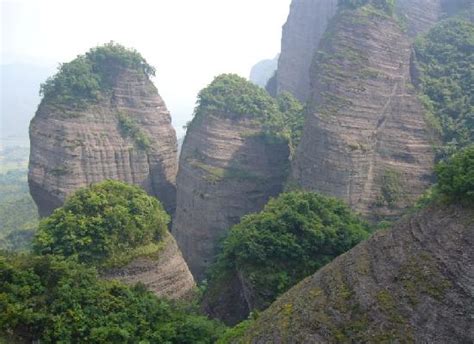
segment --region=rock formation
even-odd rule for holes
[[[164,103],[147,74],[141,70],[116,66],[109,89],[103,92],[97,101],[84,100],[85,105],[80,106],[58,103],[54,96],[44,97],[30,125],[30,137],[31,147],[29,173],[30,192],[37,205],[41,216],[47,216],[56,208],[62,205],[66,197],[78,188],[107,179],[114,179],[141,186],[150,194],[158,197],[170,214],[175,209],[175,178],[177,170],[177,152],[176,135],[171,123],[171,117]]]
[[[281,54],[278,62],[277,79],[277,94],[285,91],[289,92],[302,102],[306,101],[310,94],[310,82],[309,71],[313,57],[325,32],[329,22],[336,12],[338,0],[293,0],[291,4],[290,12],[286,23],[283,27],[281,46]]]
[[[102,274],[102,278],[118,280],[129,285],[133,285],[139,282],[144,284],[147,288],[158,296],[173,299],[183,299],[191,296],[194,290],[195,286],[194,280],[189,270],[173,237],[169,233],[162,241],[163,248],[159,252],[150,257],[146,256],[137,258],[125,266],[108,270]]]
[[[411,83],[410,73],[411,40],[403,31],[397,21],[369,4],[354,10],[341,8],[320,46],[321,50],[317,53],[311,72],[312,94],[304,131],[292,168],[292,178],[306,190],[312,190],[344,199],[356,210],[375,219],[397,216],[419,196],[430,184],[434,155],[432,151],[430,131],[424,119],[424,110]]]
[[[407,32],[410,36],[414,37],[418,34],[428,31],[439,19],[441,15],[441,0],[397,0],[395,3],[397,12],[403,25],[406,26]]]
[[[239,342],[254,343],[336,343],[354,342],[369,343],[394,342],[435,343],[471,343],[474,339],[474,252],[474,210],[458,206],[443,206],[433,206],[415,215],[406,218],[391,230],[378,232],[372,238],[339,257],[311,277],[307,278],[280,298],[251,325]]]
[[[286,141],[266,135],[256,112],[266,114],[273,109],[273,99],[262,89],[236,76],[224,75],[219,77],[206,89],[201,92],[200,105],[195,116],[188,129],[180,157],[179,168],[177,179],[177,207],[172,231],[195,278],[201,281],[205,270],[213,260],[218,251],[218,243],[232,225],[238,223],[243,215],[261,210],[270,197],[278,195],[281,191],[289,170],[289,147]],[[244,104],[247,100],[252,104]]]
[[[252,67],[250,74],[249,80],[255,84],[261,87],[265,88],[268,82],[275,72],[277,68],[279,55],[272,59],[266,59],[259,62]]]

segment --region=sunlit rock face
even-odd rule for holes
[[[430,184],[434,160],[431,132],[424,118],[424,109],[411,82],[410,65],[412,40],[396,19],[373,11],[371,7],[365,6],[356,10],[344,9],[334,18],[326,37],[320,44],[320,50],[315,56],[310,75],[312,87],[307,118],[301,143],[298,148],[292,168],[292,179],[304,189],[323,193],[344,199],[357,211],[374,220],[397,217],[419,197]]]
[[[80,109],[66,106],[59,106],[48,100],[42,101],[30,126],[30,136],[31,148],[28,180],[31,193],[37,205],[41,216],[47,216],[56,208],[62,205],[66,197],[79,188],[107,179],[114,179],[141,186],[150,194],[159,198],[169,213],[173,213],[175,206],[175,181],[177,170],[177,152],[176,135],[171,123],[171,117],[163,101],[154,85],[144,73],[135,70],[121,69],[115,77],[111,91],[104,95],[99,102],[91,103]],[[120,124],[119,115],[125,116],[133,121],[138,129],[149,141],[146,148],[138,146],[135,140],[124,132]]]

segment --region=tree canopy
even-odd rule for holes
[[[113,42],[93,48],[85,54],[77,56],[73,61],[66,63],[60,65],[56,74],[41,85],[40,93],[44,98],[58,104],[65,104],[73,106],[83,106],[89,102],[99,100],[103,94],[110,90],[116,77],[118,71],[125,68],[129,69],[133,69],[143,73],[147,76],[155,75],[155,70],[135,49],[129,49]]]
[[[116,282],[99,280],[96,269],[60,257],[50,256],[9,255],[5,256],[0,254],[0,338],[13,343],[19,342],[64,343],[190,343],[214,343],[223,331],[223,326],[196,313],[192,308],[176,305],[156,297],[141,285],[129,287]]]
[[[285,138],[294,146],[298,143],[301,135],[304,119],[304,110],[302,105],[289,93],[284,93],[280,95],[275,99],[270,96],[266,90],[235,74],[223,74],[215,78],[211,84],[200,92],[198,96],[197,106],[195,110],[195,117],[192,123],[208,115],[213,115],[225,118],[247,118],[255,121],[261,124],[265,133],[274,136]]]
[[[101,265],[116,260],[125,255],[133,255],[133,250],[145,245],[151,245],[160,241],[166,233],[170,219],[157,199],[147,195],[143,190],[136,186],[128,185],[123,182],[108,180],[77,191],[65,202],[64,206],[55,210],[52,215],[40,222],[38,231],[33,244],[35,252],[42,254],[52,254],[76,258],[81,262]]]
[[[333,259],[368,237],[370,232],[368,225],[352,212],[342,201],[309,192],[292,192],[283,194],[269,202],[261,212],[245,216],[240,223],[232,227],[222,245],[222,250],[211,270],[208,290],[212,293],[219,293],[219,288],[225,288],[224,282],[228,274],[240,273],[249,283],[249,287],[256,296],[257,303],[263,308],[269,305],[273,300],[305,277],[313,273]]]

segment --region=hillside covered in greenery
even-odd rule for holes
[[[85,54],[77,56],[77,58],[70,62],[61,64],[56,74],[41,85],[40,95],[56,104],[67,105],[75,107],[82,107],[91,102],[97,101],[110,90],[118,73],[123,69],[132,69],[149,76],[155,75],[155,69],[150,65],[146,61],[136,50],[126,48],[122,45],[111,42],[104,45],[93,48]]]
[[[427,34],[417,40],[415,46],[417,64],[421,74],[419,79],[421,90],[424,95],[424,101],[432,119],[432,125],[437,128],[443,140],[442,156],[446,157],[457,149],[464,147],[474,142],[474,27],[473,23],[461,17],[446,20],[438,24]]]
[[[63,207],[56,209],[51,216],[41,221],[34,243],[34,251],[39,254],[52,254],[77,259],[78,262],[96,265],[110,265],[125,264],[136,256],[143,254],[150,254],[160,249],[159,244],[166,232],[170,219],[157,199],[147,195],[142,189],[122,182],[109,180],[79,190],[64,203]]]

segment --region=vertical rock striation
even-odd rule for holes
[[[49,96],[43,99],[30,126],[31,151],[30,155],[29,178],[30,191],[37,205],[41,216],[47,216],[56,208],[62,205],[66,197],[77,189],[107,179],[114,179],[141,186],[150,194],[159,198],[168,212],[173,213],[175,206],[175,178],[177,171],[177,146],[175,132],[171,124],[171,117],[156,88],[143,71],[130,68],[117,67],[114,72],[113,81],[108,91],[103,93],[98,101],[88,102],[82,107],[59,104]]]
[[[345,199],[354,209],[373,218],[397,216],[421,194],[430,184],[434,156],[431,146],[430,131],[424,119],[424,110],[411,83],[410,76],[411,41],[402,30],[396,20],[369,4],[355,10],[341,9],[321,45],[321,49],[317,54],[311,71],[312,93],[304,131],[292,168],[292,178],[305,189],[324,193]]]
[[[281,46],[281,54],[278,62],[277,79],[277,94],[285,91],[289,92],[302,102],[306,101],[310,94],[310,84],[309,71],[313,57],[325,32],[329,22],[336,12],[338,0],[293,0],[291,4],[290,12],[286,23],[283,27]]]

